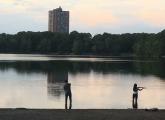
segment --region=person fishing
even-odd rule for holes
[[[69,103],[70,101],[69,108],[70,110],[72,107],[72,98],[71,87],[71,83],[68,83],[68,80],[65,80],[64,88],[65,96],[65,109],[68,109],[67,102],[69,96]]]
[[[133,87],[133,99],[132,104],[133,102],[133,108],[136,108],[137,110],[138,106],[138,101],[137,103],[138,97],[138,91],[142,91],[142,90],[146,88],[144,87],[138,87],[136,83],[135,83]]]

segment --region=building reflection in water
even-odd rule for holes
[[[47,85],[48,95],[51,97],[55,97],[57,98],[61,96],[62,95],[64,95],[64,90],[63,86],[64,88],[64,83],[67,79],[68,81],[68,71],[52,71],[54,72],[49,72],[48,74],[47,81]]]

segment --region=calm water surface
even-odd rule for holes
[[[63,90],[64,80],[68,79],[72,86],[73,104],[73,109],[81,108],[85,109],[88,108],[97,108],[95,109],[103,108],[132,108],[132,87],[135,82],[140,86],[144,86],[147,88],[140,92],[139,91],[138,108],[151,108],[156,107],[161,109],[165,109],[165,70],[165,61],[144,61],[127,59],[111,58],[81,58],[61,57],[38,55],[23,55],[7,54],[9,55],[0,54],[0,108],[18,108],[22,107],[29,108],[64,108],[64,92]]]

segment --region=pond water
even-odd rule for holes
[[[138,104],[138,108],[154,108],[165,109],[165,70],[165,61],[155,61],[149,60],[145,61],[129,59],[117,58],[87,58],[65,57],[56,57],[52,55],[27,55],[23,54],[19,55],[15,54],[0,54],[0,108],[46,108],[65,109],[65,97],[63,88],[65,79],[67,79],[71,85],[73,104],[72,109],[123,109],[132,108],[132,88],[134,83],[138,83],[138,86],[143,86],[147,88],[140,92],[139,91]]]

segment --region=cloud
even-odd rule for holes
[[[74,11],[71,11],[71,15],[72,15],[74,16],[70,18],[73,18],[72,21],[73,19],[75,24],[77,20],[77,24],[81,24],[86,25],[92,27],[99,25],[110,24],[117,24],[118,20],[117,17],[116,19],[114,15],[113,17],[113,14],[109,11],[96,11],[96,9],[93,9],[89,11],[88,9],[83,9],[83,11],[82,11],[79,9],[74,9]]]
[[[32,18],[31,17],[16,13],[17,14],[11,14],[5,15],[7,14],[1,14],[0,17],[1,18],[0,21],[0,33],[16,33],[20,31],[45,31],[47,30],[47,26],[45,25],[43,25],[43,23],[39,21],[36,21]]]
[[[70,12],[70,19],[71,29],[82,30],[84,30],[80,28],[89,28],[88,30],[96,31],[92,29],[94,28],[105,28],[105,30],[110,30],[110,32],[113,28],[115,32],[116,29],[114,28],[119,27],[117,28],[124,26],[129,27],[138,25],[137,28],[137,32],[140,31],[150,31],[150,27],[151,28],[155,27],[155,29],[159,28],[163,29],[164,26],[165,28],[165,13],[164,15],[165,7],[165,1],[163,0],[108,0],[41,0],[2,0],[4,1],[0,1],[0,18],[2,14],[5,17],[3,14],[9,15],[13,14],[13,15],[17,15],[19,14],[23,16],[26,16],[35,22],[39,21],[42,25],[47,27],[48,17],[48,10],[50,10],[56,8],[60,6],[65,10],[69,10]],[[139,27],[139,25],[144,25],[148,26],[148,30],[143,28],[144,27]],[[18,19],[19,16],[16,16],[15,19]],[[0,20],[0,22],[4,22],[5,24],[5,21]],[[5,18],[9,18],[9,16],[8,17]],[[32,30],[34,29],[33,27]]]
[[[156,26],[164,26],[165,28],[165,13],[164,15],[165,9],[165,1],[161,0],[150,0],[152,1],[147,0],[144,4],[141,5],[141,9],[140,7],[137,14],[137,18],[138,18],[142,21],[144,21]]]
[[[155,11],[151,12],[143,12],[139,14],[139,19],[142,19],[140,20],[145,21],[156,26],[165,26],[165,16],[161,15],[164,13],[160,13],[159,11],[159,13]]]

